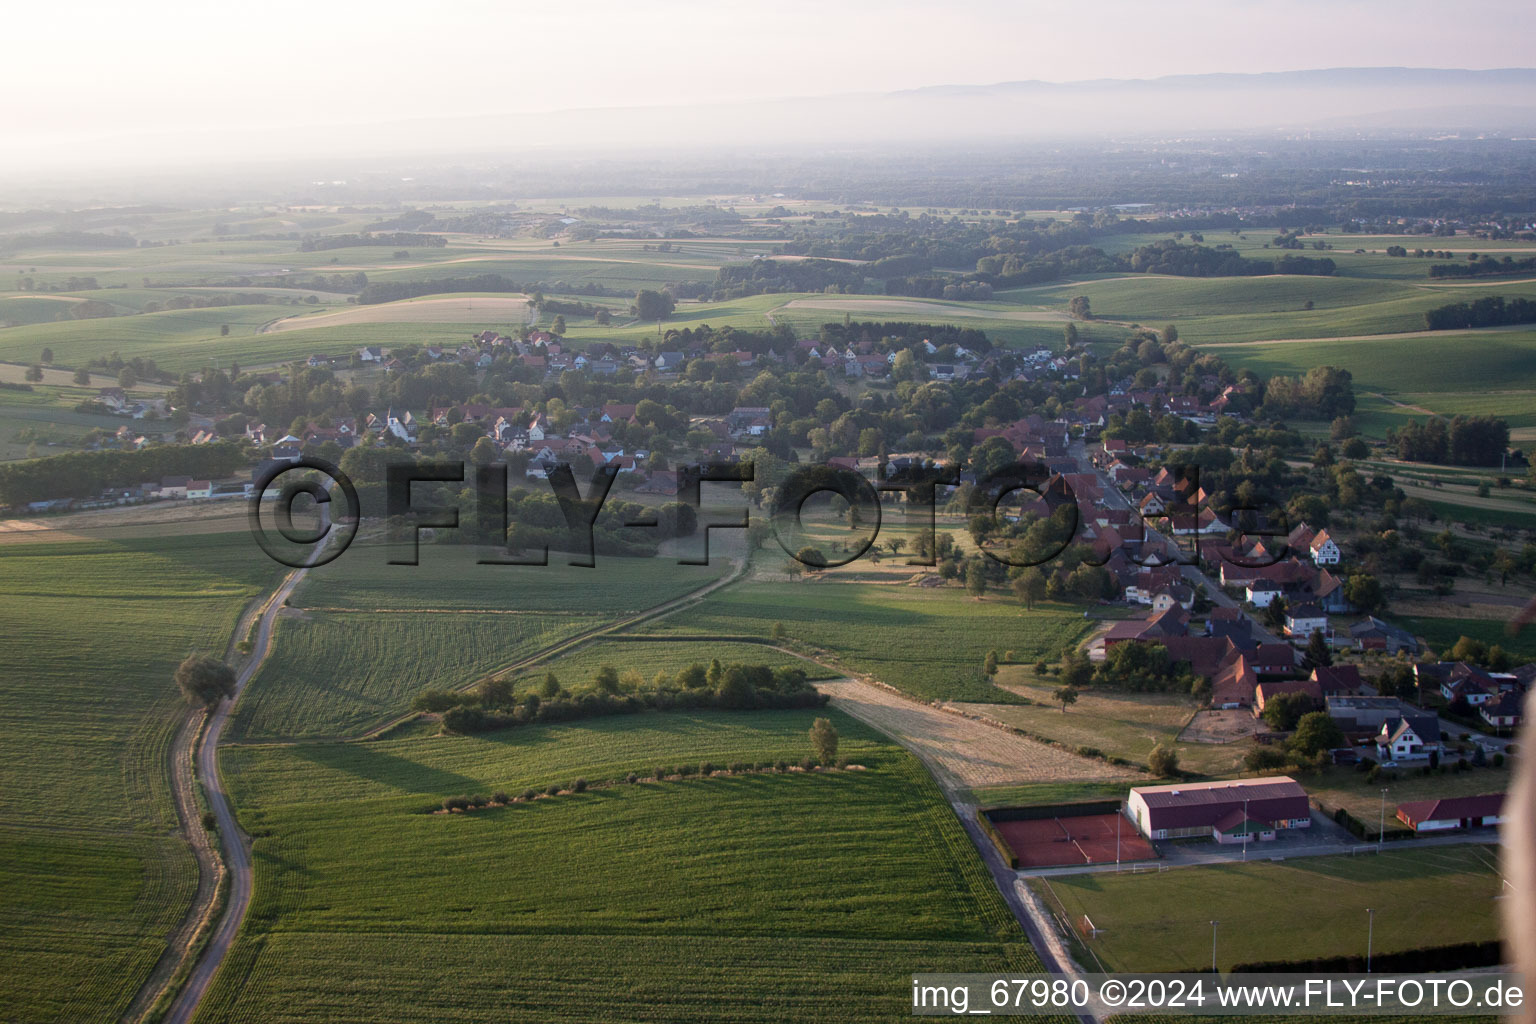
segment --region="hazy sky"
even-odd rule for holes
[[[5,135],[12,160],[28,147],[53,148],[65,139],[197,129],[290,126],[591,107],[690,103],[1033,79],[1056,80],[1350,66],[1506,67],[1531,65],[1536,9],[1530,0],[1114,0],[916,3],[909,0],[779,0],[775,3],[596,0],[550,4],[464,0],[442,4],[274,0],[256,5],[169,0],[23,4],[7,12],[0,78],[8,98]]]

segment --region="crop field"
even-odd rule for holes
[[[547,566],[478,565],[482,551],[469,545],[421,544],[418,565],[391,565],[388,560],[399,555],[397,548],[360,541],[334,562],[310,572],[289,603],[296,607],[362,611],[485,610],[619,616],[635,613],[707,585],[728,572],[729,562],[716,551],[709,566],[679,565],[675,557],[635,558],[598,555],[592,568],[568,565],[571,555],[551,550]]]
[[[1137,874],[1109,873],[1055,877],[1033,883],[1073,922],[1086,913],[1103,932],[1088,944],[1109,970],[1147,972],[1209,970],[1213,920],[1217,920],[1217,961],[1224,972],[1239,963],[1303,957],[1365,955],[1368,907],[1375,909],[1373,952],[1386,953],[1425,946],[1497,939],[1499,932],[1495,900],[1501,888],[1496,849],[1474,846],[1393,850],[1390,846],[1381,854],[1292,858],[1284,862],[1256,861]]]
[[[371,325],[383,323],[429,323],[482,324],[490,322],[515,322],[525,320],[529,311],[526,298],[505,296],[452,296],[448,297],[427,297],[396,302],[357,306],[311,315],[297,315],[286,317],[267,326],[263,333],[305,330],[338,326]]]
[[[217,358],[225,365],[233,358],[245,365],[296,357],[312,350],[312,343],[301,335],[252,338],[262,324],[293,312],[293,307],[274,305],[250,305],[168,311],[94,320],[77,320],[0,330],[0,360],[31,363],[43,347],[51,347],[59,364],[72,367],[119,352],[125,360],[136,356],[154,360],[163,369],[174,371],[201,369]],[[230,336],[220,337],[221,326],[230,325]]]
[[[844,668],[865,673],[921,699],[991,702],[1008,701],[1013,696],[988,682],[980,669],[988,649],[1014,650],[1021,661],[1058,656],[1062,649],[1076,643],[1089,625],[1080,614],[1060,606],[1040,605],[1029,612],[1013,601],[993,598],[978,601],[957,590],[898,587],[873,584],[797,583],[754,583],[749,589],[733,588],[713,594],[698,605],[668,618],[649,631],[768,636],[775,622],[784,623],[791,645],[809,651],[833,651]]]
[[[182,706],[171,680],[174,665],[192,648],[222,653],[240,610],[253,596],[276,583],[281,568],[252,551],[247,534],[0,546],[0,577],[8,596],[0,610],[0,664],[4,665],[1,699],[8,740],[0,750],[0,927],[0,970],[6,977],[5,1014],[28,1020],[114,1020],[150,970],[190,900],[196,883],[195,863],[184,841],[176,836],[166,757]]]
[[[411,700],[423,690],[462,686],[523,656],[605,622],[604,617],[573,614],[524,614],[319,612],[286,616],[280,621],[273,652],[243,695],[228,733],[230,740],[350,735],[409,711]]]
[[[386,1016],[400,1020],[504,1020],[509,1008],[536,1019],[744,1020],[818,1019],[834,1004],[840,1020],[885,1020],[903,1012],[914,969],[1039,969],[1037,961],[938,790],[913,758],[836,711],[646,714],[473,737],[230,749],[223,757],[244,825],[255,836],[256,896],[247,925],[200,1019],[350,1021]],[[619,777],[660,764],[798,759],[809,751],[805,731],[816,714],[831,714],[842,736],[840,753],[867,771],[730,776],[610,787],[462,815],[420,814],[447,795]]]

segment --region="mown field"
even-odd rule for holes
[[[1177,737],[1198,706],[1192,698],[1175,694],[1135,693],[1093,689],[1085,690],[1066,711],[1053,699],[1060,682],[1036,679],[1031,669],[1022,665],[1005,665],[999,670],[998,681],[1028,697],[1034,703],[991,707],[988,713],[1035,736],[1052,739],[1072,747],[1085,746],[1144,765],[1152,748],[1161,743],[1171,744],[1178,753],[1181,768],[1186,772],[1218,776],[1240,771],[1242,755],[1250,748],[1244,743],[1218,744],[1178,742]]]
[[[1527,629],[1513,636],[1509,635],[1505,622],[1497,620],[1453,618],[1404,618],[1403,625],[1425,641],[1436,652],[1446,652],[1463,636],[1469,636],[1489,645],[1499,644],[1520,662],[1536,660],[1536,636]]]
[[[8,739],[0,749],[0,947],[0,972],[6,977],[3,1016],[20,1020],[115,1020],[151,969],[189,903],[196,884],[195,862],[176,829],[166,755],[183,707],[171,679],[175,664],[192,649],[222,654],[241,609],[253,597],[276,584],[282,569],[254,550],[246,533],[0,546],[0,579],[8,598],[0,607],[0,711]]]
[[[647,714],[473,737],[229,749],[223,759],[244,827],[255,837],[256,889],[248,923],[199,1020],[404,1021],[607,1020],[889,1020],[905,1015],[913,970],[1038,970],[1038,963],[937,788],[914,759],[850,719],[830,711],[842,736],[840,753],[867,771],[747,775],[615,786],[460,816],[420,813],[447,795],[619,778],[661,764],[799,759],[809,751],[806,730],[818,711]]]
[[[1282,863],[1262,861],[1134,874],[1100,873],[1057,877],[1037,883],[1051,905],[1076,922],[1085,912],[1103,932],[1088,945],[1110,970],[1144,972],[1209,970],[1213,920],[1217,920],[1217,962],[1224,971],[1239,963],[1302,957],[1365,955],[1368,907],[1375,909],[1373,952],[1384,953],[1434,945],[1493,940],[1500,936],[1496,898],[1501,888],[1495,848],[1472,846],[1394,850],[1389,846],[1382,854],[1294,858]]]
[[[693,608],[661,621],[652,632],[769,636],[775,622],[782,622],[792,645],[810,652],[823,651],[835,654],[838,663],[925,700],[1010,701],[1013,695],[990,684],[981,671],[987,650],[1014,650],[1021,661],[1031,662],[1040,656],[1054,657],[1081,638],[1088,624],[1078,612],[1065,606],[1039,605],[1031,612],[1009,599],[976,600],[957,590],[836,583],[756,583],[715,593]]]

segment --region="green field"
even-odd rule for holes
[[[915,760],[854,721],[831,711],[843,738],[840,753],[868,770],[825,774],[765,774],[615,786],[465,815],[422,814],[446,795],[620,777],[661,764],[798,759],[809,750],[805,732],[816,712],[650,714],[474,737],[231,749],[223,756],[243,825],[255,837],[256,891],[246,928],[199,1019],[390,1020],[655,1020],[659,1021],[824,1019],[885,1020],[904,1015],[913,970],[1038,970],[1037,961],[938,790]]]
[[[231,739],[352,735],[407,712],[412,699],[424,689],[459,687],[570,638],[669,601],[718,579],[729,564],[718,558],[712,566],[679,566],[673,558],[599,558],[596,568],[571,567],[555,552],[548,567],[477,565],[480,550],[458,545],[423,545],[418,566],[388,565],[392,547],[359,544],[333,563],[309,574],[290,600],[291,609],[280,622],[273,651],[240,704],[229,733]]]
[[[1448,651],[1464,634],[1489,645],[1499,644],[1518,661],[1536,660],[1536,635],[1527,630],[1510,637],[1504,622],[1496,620],[1446,617],[1448,618],[1404,618],[1401,624],[1426,642],[1432,650],[1442,653]]]
[[[549,672],[555,672],[565,688],[574,691],[590,688],[592,677],[601,666],[610,665],[622,672],[631,669],[638,670],[649,682],[659,670],[672,675],[694,663],[706,663],[717,658],[724,663],[761,664],[776,668],[797,668],[807,672],[809,678],[832,678],[835,674],[806,661],[759,643],[733,642],[711,638],[691,639],[684,635],[651,640],[650,634],[634,636],[619,633],[609,635],[551,660],[532,667],[516,677],[519,686],[540,680]]]
[[[111,542],[95,541],[0,545],[0,577],[8,598],[0,608],[0,664],[5,665],[0,698],[8,740],[0,750],[0,932],[0,970],[6,977],[5,1015],[28,1020],[116,1020],[154,964],[197,886],[195,861],[177,829],[166,755],[183,708],[170,678],[176,663],[191,649],[222,654],[241,609],[251,598],[276,584],[281,568],[254,550],[243,532]]]
[[[1086,913],[1103,932],[1088,944],[1109,970],[1145,972],[1209,970],[1213,920],[1217,920],[1217,961],[1224,972],[1238,963],[1366,954],[1367,908],[1374,908],[1374,953],[1385,953],[1427,946],[1496,939],[1500,935],[1493,901],[1502,888],[1493,847],[1457,846],[1386,851],[1380,854],[1294,858],[1281,863],[1261,861],[1133,874],[1098,873],[1055,877],[1035,883],[1051,905],[1075,922]]]
[[[1014,695],[989,684],[980,669],[988,649],[1015,650],[1021,661],[1055,656],[1082,636],[1089,623],[1066,606],[1040,605],[1028,612],[1012,600],[976,600],[956,590],[841,583],[754,583],[748,588],[734,588],[716,593],[691,610],[670,617],[651,631],[768,636],[775,622],[784,622],[791,645],[809,652],[833,652],[843,667],[867,674],[925,700],[943,699],[988,702],[1011,701]]]
[[[1382,824],[1388,837],[1406,838],[1410,831],[1407,826],[1395,820],[1396,806],[1407,802],[1504,792],[1511,783],[1511,773],[1506,769],[1491,766],[1460,772],[1451,770],[1426,776],[1411,768],[1387,770],[1378,782],[1368,782],[1363,773],[1344,767],[1331,768],[1303,782],[1308,792],[1331,812],[1341,807],[1361,821],[1371,834]],[[1454,725],[1442,738],[1450,746],[1457,742],[1457,730]],[[1443,760],[1454,764],[1458,754],[1448,753]]]

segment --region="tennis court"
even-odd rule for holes
[[[1134,826],[1119,815],[1112,813],[993,821],[993,827],[1014,852],[1019,868],[1048,867],[1152,860],[1157,856],[1151,844],[1135,830]]]

